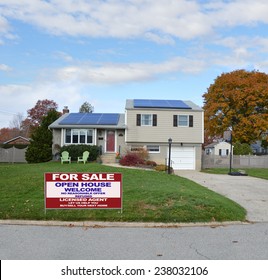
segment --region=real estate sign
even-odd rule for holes
[[[45,173],[44,177],[45,181],[45,209],[106,209],[108,208],[113,209],[122,209],[122,173]]]

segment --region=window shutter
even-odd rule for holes
[[[178,116],[177,115],[173,115],[173,126],[176,127],[178,126]]]
[[[189,115],[189,127],[193,127],[193,115]]]
[[[153,114],[153,126],[157,126],[157,115],[155,114]]]
[[[136,124],[137,126],[141,126],[141,114],[137,114],[136,117]]]

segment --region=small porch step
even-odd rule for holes
[[[115,163],[116,161],[115,156],[116,158],[116,153],[106,153],[102,155],[101,158],[102,162],[105,163]]]

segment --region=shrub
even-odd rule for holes
[[[143,164],[145,163],[144,159],[141,158],[139,154],[139,153],[134,152],[130,152],[128,153],[120,159],[119,163],[124,166],[134,166],[138,165]]]
[[[148,160],[144,163],[149,166],[156,167],[157,165],[157,163],[153,161]]]
[[[162,172],[166,172],[168,170],[168,166],[164,165],[165,164],[161,164],[154,167],[156,168],[153,168],[157,171]],[[173,169],[171,166],[171,173],[173,173]]]
[[[63,151],[68,151],[71,158],[71,159],[75,161],[79,157],[81,157],[84,151],[89,151],[89,156],[88,160],[91,161],[95,161],[99,155],[100,151],[98,146],[86,145],[66,145],[62,147],[61,146],[60,153]]]
[[[249,144],[245,143],[242,143],[239,142],[235,143],[233,150],[234,154],[235,155],[247,155],[252,154],[252,150]]]

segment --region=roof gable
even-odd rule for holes
[[[20,136],[16,136],[18,137],[15,137],[11,139],[4,142],[3,144],[30,144],[30,140],[31,139]]]

